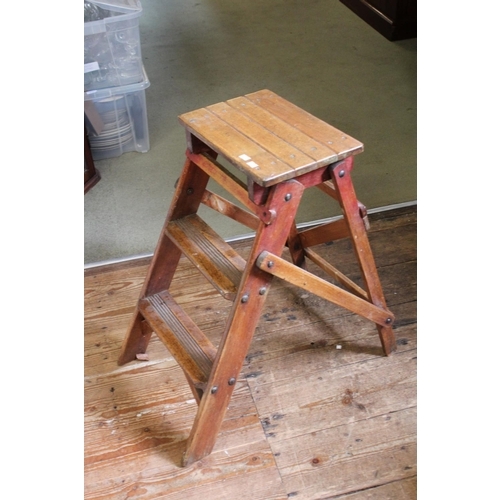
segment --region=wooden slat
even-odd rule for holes
[[[210,191],[206,190],[201,202],[206,206],[248,227],[255,231],[256,231],[260,222],[257,216],[241,208],[222,197]]]
[[[250,118],[276,136],[286,141],[305,154],[317,161],[320,161],[327,157],[330,157],[332,153],[331,149],[323,145],[312,137],[302,132],[295,127],[276,116],[266,109],[253,103],[248,97],[240,97],[234,99],[228,100],[227,104],[236,109]]]
[[[303,246],[308,247],[315,246],[319,244],[333,241],[348,237],[350,236],[349,231],[344,219],[340,219],[321,225],[299,231],[299,237]]]
[[[224,297],[231,300],[235,297],[246,263],[230,246],[197,215],[194,214],[183,218],[172,221],[167,225],[167,231],[169,235],[184,254],[203,274]]]
[[[369,300],[366,291],[365,291],[350,279],[321,257],[315,252],[309,249],[305,249],[305,253],[308,258],[318,266],[326,272],[338,282],[346,287],[353,293],[354,293],[365,300]]]
[[[187,157],[194,163],[207,173],[210,177],[251,211],[255,213],[257,208],[253,202],[249,200],[247,188],[241,181],[218,162],[203,154],[195,154],[187,151]]]
[[[327,282],[271,253],[263,251],[257,260],[256,264],[260,269],[280,278],[310,292],[345,308],[381,325],[385,325],[387,319],[393,321],[394,315],[388,311],[380,308],[334,285]]]
[[[207,108],[223,120],[229,125],[260,145],[262,147],[284,163],[288,165],[294,170],[303,167],[314,165],[317,163],[311,156],[304,153],[298,149],[290,142],[283,139],[274,133],[261,126],[259,123],[252,120],[245,114],[226,103],[218,103]]]
[[[330,180],[325,182],[317,185],[318,188],[333,198],[338,201],[338,193],[337,193],[333,184]]]
[[[268,90],[264,90],[242,97],[219,103],[180,115],[179,120],[186,129],[204,143],[217,151],[255,183],[265,187],[308,173],[362,151],[364,146],[360,142]]]
[[[217,351],[193,321],[178,305],[166,290],[152,296],[139,300],[139,308],[143,316],[196,386],[204,386],[208,380]]]
[[[262,90],[245,96],[250,101],[268,111],[282,120],[296,128],[308,136],[318,141],[332,151],[329,162],[337,161],[353,154],[357,154],[363,152],[363,144],[350,136],[321,120],[304,110],[279,96],[273,92],[268,90]]]
[[[184,114],[179,117],[180,121],[189,131],[213,148],[217,144],[217,151],[259,185],[267,186],[294,177],[294,169],[282,162],[243,134],[233,128],[207,109],[204,108]],[[255,162],[255,168],[249,165],[249,161]],[[249,160],[243,160],[248,156]]]

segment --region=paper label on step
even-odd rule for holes
[[[251,160],[251,156],[250,158],[249,156],[245,154],[241,154],[240,156],[239,154],[239,158],[246,162],[250,160]]]
[[[97,62],[90,62],[92,63],[88,63],[84,64],[84,73],[86,73],[99,70],[99,63]]]
[[[257,168],[258,166],[258,164],[253,161],[249,161],[248,160],[247,165],[252,168]]]

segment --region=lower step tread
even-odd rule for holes
[[[204,386],[208,380],[217,351],[210,341],[179,305],[175,301],[167,290],[139,300],[139,309],[144,318],[166,346],[176,360],[193,382],[194,386]]]

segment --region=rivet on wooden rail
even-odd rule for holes
[[[194,191],[193,188],[188,188],[187,190],[187,194],[189,195],[193,194]]]
[[[284,200],[288,202],[289,201],[291,200],[292,196],[290,193],[287,193],[284,198]]]
[[[211,394],[215,394],[218,390],[218,386],[213,386],[211,389]]]
[[[385,321],[386,324],[388,324],[392,323],[392,319],[391,318],[387,318]]]
[[[228,381],[228,385],[232,386],[233,385],[235,384],[236,380],[234,377],[231,377]]]
[[[339,173],[339,177],[342,177],[340,178],[344,177],[345,173],[344,169],[343,171],[342,169]]]
[[[259,295],[264,295],[266,292],[266,287],[263,287],[259,289]]]
[[[241,299],[241,302],[244,303],[248,302],[249,298],[249,294],[244,294]]]
[[[272,268],[274,266],[274,262],[273,261],[269,261],[267,264],[268,269],[269,268]]]

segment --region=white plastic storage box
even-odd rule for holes
[[[93,109],[93,114],[99,121],[98,133],[90,127],[89,138],[93,159],[98,160],[119,156],[124,153],[135,151],[143,153],[149,151],[149,137],[145,89],[149,87],[150,83],[143,68],[141,83],[124,86],[85,92],[84,98]]]
[[[84,0],[84,91],[126,85],[140,82],[142,78],[142,60],[139,27],[139,19],[142,13],[142,7],[139,0]]]

